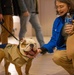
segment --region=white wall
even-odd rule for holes
[[[40,14],[39,14],[41,26],[42,26],[43,35],[46,36],[51,36],[52,28],[53,22],[56,16],[55,8],[54,4],[54,0],[39,0],[39,10]]]

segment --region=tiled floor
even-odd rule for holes
[[[36,58],[35,57],[32,63],[32,65],[30,71],[30,75],[69,75],[63,68],[55,64],[52,60],[52,55],[54,54],[50,54],[46,53],[45,55],[38,54]],[[18,75],[13,64],[12,63],[9,67],[9,71],[11,72],[11,75]],[[13,38],[9,38],[9,42],[11,43],[15,43],[18,44],[18,41]],[[4,69],[1,65],[0,68],[0,75],[5,75],[3,74],[4,72],[3,73],[4,70]],[[49,37],[44,37],[45,42],[47,43],[49,39]],[[25,64],[22,68],[23,75],[26,75],[24,74],[25,68],[24,70]],[[37,41],[35,37],[32,38],[35,39]],[[39,44],[38,45],[39,47]],[[3,65],[3,62],[2,63]]]

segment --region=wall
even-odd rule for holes
[[[56,16],[55,8],[54,4],[54,0],[39,0],[39,17],[42,29],[44,37],[45,36],[51,36],[52,30],[52,28],[53,22]]]

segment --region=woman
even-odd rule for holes
[[[57,13],[57,14],[60,16],[56,18],[54,22],[52,32],[52,36],[50,40],[47,44],[45,44],[40,48],[37,50],[43,54],[45,54],[47,52],[51,53],[54,52],[53,59],[54,62],[59,65],[63,67],[70,75],[74,75],[74,70],[72,62],[72,60],[69,60],[67,56],[66,49],[66,39],[67,39],[65,35],[63,34],[71,35],[69,34],[73,34],[74,28],[74,26],[71,24],[67,24],[65,27],[65,17],[67,13],[71,13],[69,14],[73,15],[74,7],[74,3],[73,5],[74,2],[71,2],[74,0],[55,0],[55,5]],[[55,48],[55,46],[57,50],[55,52],[53,51]]]

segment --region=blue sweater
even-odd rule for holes
[[[53,52],[53,50],[55,47],[59,50],[65,50],[66,48],[66,46],[64,38],[61,33],[62,33],[62,27],[64,26],[64,22],[62,18],[61,17],[57,17],[54,22],[52,30],[52,36],[49,42],[48,43],[43,45],[42,47],[46,49],[47,49],[48,52],[51,53]]]

